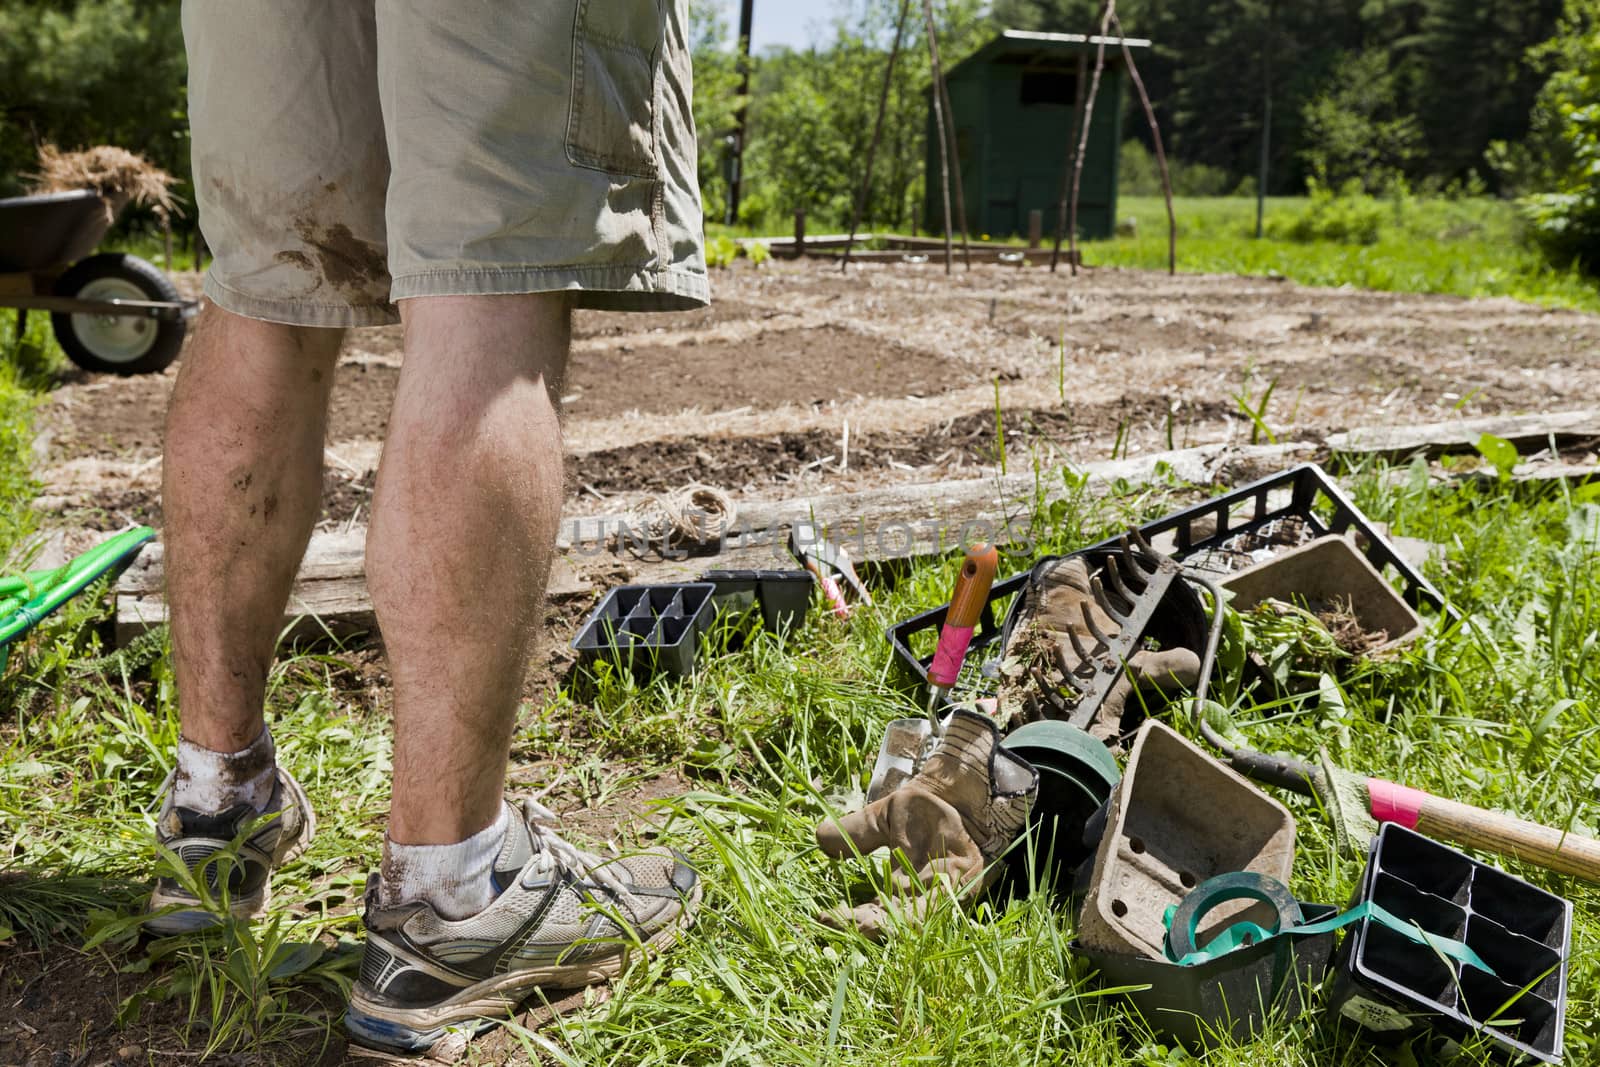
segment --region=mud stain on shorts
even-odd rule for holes
[[[282,263],[287,263],[307,272],[313,272],[315,267],[309,255],[302,251],[294,250],[285,250],[277,253],[274,257],[275,261]]]
[[[368,304],[381,299],[380,292],[387,287],[387,263],[385,251],[374,243],[360,239],[343,222],[321,227],[314,219],[302,217],[294,221],[294,230],[308,246],[323,280],[353,303]]]

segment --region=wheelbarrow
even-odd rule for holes
[[[88,190],[0,199],[0,307],[18,308],[17,333],[22,337],[29,310],[50,311],[54,335],[70,359],[84,370],[127,376],[162,371],[178,357],[189,320],[195,315],[199,302],[184,300],[164,273],[150,263],[127,253],[94,253],[122,206]]]

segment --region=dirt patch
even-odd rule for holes
[[[573,337],[578,340],[628,336],[647,332],[656,333],[705,330],[722,324],[760,319],[774,319],[787,313],[780,307],[770,307],[738,299],[723,299],[719,295],[710,306],[690,311],[648,314],[625,314],[584,310],[575,311],[573,321]]]
[[[22,1067],[127,1067],[142,1065],[194,1064],[196,1054],[184,1033],[187,1010],[186,998],[145,1002],[124,1027],[115,1022],[118,1008],[127,997],[159,985],[167,977],[162,968],[147,974],[123,974],[118,967],[124,960],[80,953],[56,944],[41,952],[22,941],[0,956],[0,995],[7,1009],[0,1025],[0,1063]],[[300,1049],[278,1047],[217,1056],[207,1062],[247,1067],[272,1067],[280,1063],[327,1064],[342,1062],[342,1048],[321,1050],[314,1046]],[[313,1007],[306,997],[298,997],[297,1010]],[[330,1003],[318,1005],[327,1012],[343,1006]]]
[[[1009,461],[1036,447],[1052,462],[1262,437],[1309,438],[1350,426],[1439,422],[1456,417],[1588,406],[1600,388],[1600,316],[1487,300],[1307,288],[1269,279],[1092,270],[1077,277],[986,266],[953,275],[909,266],[862,266],[846,277],[827,264],[776,263],[718,273],[715,305],[662,316],[581,311],[575,318],[576,347],[566,388],[570,495],[597,507],[616,494],[666,490],[696,479],[749,495],[780,496],[802,478],[805,491],[849,491],[897,481],[962,475],[997,458],[994,413],[998,391]],[[123,380],[79,373],[65,374],[42,411],[45,495],[62,522],[109,530],[130,521],[160,522],[154,489],[165,409],[175,373]],[[359,521],[370,501],[371,475],[399,375],[401,330],[389,327],[350,331],[332,400],[330,444],[337,457],[324,484],[324,522]],[[114,464],[98,479],[70,466],[88,458]],[[1258,427],[1243,416],[1245,406],[1259,407],[1272,388]],[[851,430],[849,468],[844,470],[841,432],[847,419]]]
[[[837,468],[843,461],[842,436],[835,431],[782,432],[768,437],[695,437],[580,454],[567,459],[569,495],[667,491],[690,482],[704,482],[732,491],[759,491],[812,470]],[[1114,404],[1002,412],[1007,451],[1046,447],[1067,455],[1075,443],[1121,432],[1124,438],[1162,443],[1170,427],[1175,445],[1182,445],[1185,433],[1218,421],[1241,418],[1237,410],[1219,402],[1174,407],[1167,397],[1131,396]],[[952,468],[997,462],[999,432],[993,412],[978,412],[957,417],[919,432],[864,434],[850,441],[849,468],[859,471],[916,470],[929,475]]]
[[[607,351],[577,350],[568,376],[564,406],[568,418],[594,418],[630,413],[670,413],[688,409],[715,411],[740,406],[771,408],[786,404],[812,407],[857,396],[925,396],[944,392],[957,368],[940,356],[866,336],[842,326],[825,325],[808,331],[761,331],[748,341],[687,342],[671,346],[621,344]]]

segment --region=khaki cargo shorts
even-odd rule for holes
[[[322,328],[397,322],[394,302],[417,297],[571,291],[578,306],[619,310],[685,310],[708,302],[687,37],[687,0],[183,0],[195,188],[203,234],[216,259],[205,280],[206,296],[226,310],[254,318]]]

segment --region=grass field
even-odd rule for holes
[[[1553,306],[1600,311],[1600,280],[1550,266],[1537,252],[1522,243],[1516,205],[1488,198],[1364,200],[1352,209],[1347,200],[1336,201],[1331,214],[1355,213],[1377,228],[1371,244],[1336,240],[1290,240],[1295,222],[1314,210],[1309,197],[1269,197],[1265,208],[1266,237],[1255,240],[1256,201],[1241,197],[1178,197],[1173,206],[1178,225],[1178,270],[1188,272],[1281,276],[1310,286],[1349,286],[1388,291],[1507,297]],[[1135,222],[1137,234],[1083,244],[1084,261],[1087,265],[1165,270],[1167,266],[1167,219],[1165,203],[1159,196],[1124,196],[1119,199],[1119,220]],[[707,232],[726,237],[761,236],[747,228],[732,229],[714,225]],[[822,232],[822,224],[813,220],[811,231]],[[784,237],[781,227],[769,233]]]
[[[946,598],[952,560],[923,561],[846,625],[815,611],[803,631],[729,652],[712,642],[691,680],[643,685],[609,674],[524,710],[515,740],[516,790],[534,793],[562,777],[569,808],[602,808],[652,772],[685,772],[692,788],[663,806],[661,840],[687,850],[702,867],[708,890],[703,917],[678,949],[627,976],[612,999],[522,1038],[528,1059],[567,1063],[990,1064],[1172,1065],[1194,1061],[1162,1044],[1100,992],[1086,965],[1069,950],[1073,920],[1040,896],[965,913],[945,902],[922,930],[880,946],[821,926],[817,913],[873,886],[871,872],[820,858],[811,828],[862,784],[884,722],[920,709],[893,674],[883,627]],[[140,939],[137,915],[151,872],[150,817],[172,758],[178,723],[167,650],[161,637],[109,658],[95,627],[105,599],[86,595],[14,649],[0,686],[0,1003],[21,997],[6,961],[43,950],[51,966],[92,966],[96,985],[119,984],[125,1033],[149,1041],[151,1063],[191,1062],[202,1052],[239,1052],[238,1063],[299,1062],[338,1039],[338,1016],[358,961],[360,891],[380,847],[391,757],[386,718],[348,650],[327,647],[287,655],[271,676],[268,703],[282,759],[308,787],[322,826],[313,848],[276,880],[273,919],[253,927],[232,923],[208,939]],[[1316,695],[1265,709],[1240,699],[1232,718],[1258,747],[1307,754],[1326,744],[1339,764],[1593,835],[1600,826],[1600,491],[1431,484],[1420,471],[1375,466],[1342,472],[1367,514],[1443,547],[1427,571],[1462,615],[1392,661],[1354,666]],[[21,567],[37,521],[29,506],[30,410],[58,358],[37,316],[23,351],[0,318],[0,571]],[[1382,1053],[1313,1012],[1205,1060],[1226,1067],[1444,1063],[1420,1049]],[[1517,866],[1513,870],[1575,901],[1567,1063],[1600,1063],[1600,890]],[[1165,484],[1076,497],[1034,515],[1040,552],[1076,547],[1195,495]],[[1362,865],[1336,853],[1332,832],[1311,802],[1285,797],[1300,822],[1295,891],[1304,899],[1344,904]],[[1192,244],[1227,250],[1226,234],[1248,211],[1203,212]],[[1138,205],[1140,238],[1089,246],[1089,254],[1161,247],[1152,214]],[[1471,1048],[1456,1063],[1487,1064],[1485,1050]]]
[[[1381,215],[1376,242],[1369,244],[1285,239],[1284,232],[1313,207],[1307,198],[1270,198],[1266,205],[1266,239],[1254,240],[1255,200],[1231,198],[1176,199],[1174,212],[1179,227],[1179,270],[1281,276],[1309,285],[1479,296],[1503,296],[1556,306],[1600,310],[1600,281],[1550,267],[1537,252],[1521,243],[1515,205],[1487,199],[1379,201],[1372,204]],[[1118,204],[1121,219],[1137,219],[1138,236],[1087,243],[1084,262],[1094,265],[1166,269],[1167,223],[1165,204],[1159,197],[1125,197]]]
[[[965,914],[945,902],[924,929],[879,946],[820,926],[817,912],[870,884],[868,872],[818,857],[810,829],[864,779],[882,723],[918,708],[893,682],[882,626],[943,598],[949,561],[924,563],[846,626],[816,612],[805,630],[784,639],[764,635],[739,652],[703,649],[707,668],[685,683],[644,685],[606,675],[584,696],[569,687],[548,707],[527,706],[515,742],[518,763],[566,767],[596,805],[640,773],[687,768],[694,789],[666,805],[664,839],[696,857],[709,887],[701,920],[678,950],[629,974],[612,1000],[522,1040],[555,1062],[844,1064],[963,1063],[1179,1064],[1189,1058],[1162,1046],[1104,995],[1069,948],[1073,921],[1041,896]],[[165,649],[159,642],[107,661],[89,622],[97,608],[87,599],[41,629],[14,657],[0,689],[0,850],[0,945],[89,953],[109,971],[160,976],[149,986],[129,978],[125,1017],[134,1026],[162,1001],[175,1002],[188,1051],[247,1050],[261,1062],[307,1056],[336,1032],[341,999],[354,974],[358,892],[380,843],[390,753],[386,725],[334,649],[288,657],[272,674],[268,702],[282,757],[308,787],[323,825],[313,849],[278,877],[273,921],[252,929],[233,923],[208,940],[138,940],[139,883],[152,872],[148,814],[171,761],[178,723]],[[1328,743],[1340,764],[1593,833],[1600,733],[1600,509],[1594,492],[1429,487],[1426,478],[1374,469],[1351,475],[1358,502],[1397,531],[1446,546],[1431,574],[1464,615],[1392,662],[1354,668],[1337,691],[1267,710],[1238,706],[1234,717],[1259,746],[1306,753]],[[1577,902],[1567,1062],[1600,1059],[1600,892],[1534,871],[1521,872]],[[1431,1063],[1429,1056],[1380,1060],[1366,1043],[1310,1014],[1206,1060],[1221,1065]],[[1162,491],[1132,488],[1102,500],[1079,499],[1037,517],[1043,548],[1068,548],[1168,506]],[[1304,898],[1342,904],[1360,874],[1309,802],[1288,798],[1301,823],[1294,889]],[[550,771],[520,778],[524,790],[542,785]],[[1460,1063],[1488,1062],[1471,1049]]]

